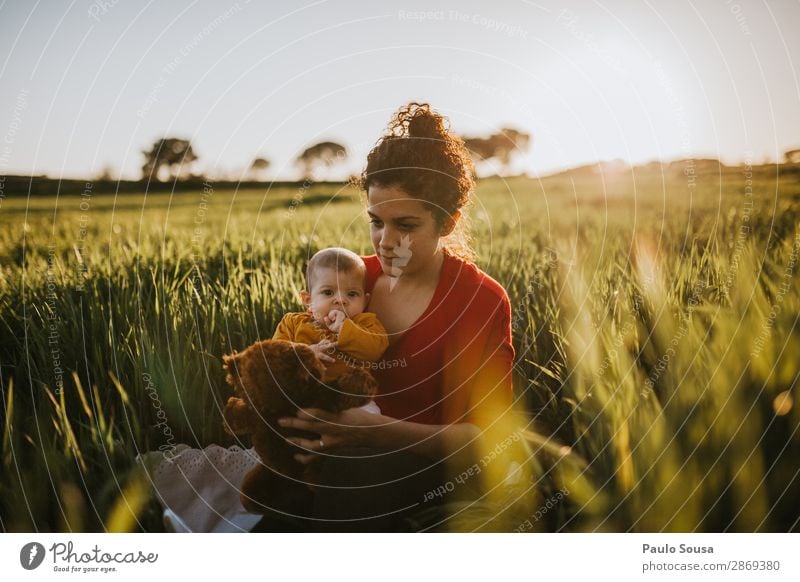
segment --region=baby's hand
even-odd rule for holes
[[[322,339],[318,344],[310,344],[309,346],[314,352],[317,357],[323,364],[328,363],[333,363],[336,361],[329,353],[335,346],[335,342],[327,339]]]
[[[346,318],[346,314],[341,310],[334,309],[329,312],[323,319],[324,323],[328,328],[330,330],[338,334],[342,330],[343,323]]]

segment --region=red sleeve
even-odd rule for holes
[[[510,411],[513,401],[513,387],[512,370],[515,357],[511,333],[511,308],[506,294],[499,298],[493,295],[492,301],[473,306],[472,310],[476,314],[472,325],[463,328],[472,330],[462,335],[457,355],[451,352],[447,360],[451,362],[445,369],[448,394],[444,403],[448,422],[468,422],[483,428],[490,426],[504,414]]]
[[[488,330],[488,335],[480,362],[480,367],[470,381],[469,399],[466,422],[470,422],[480,427],[486,427],[510,411],[513,401],[513,380],[512,373],[515,355],[512,342],[510,302],[506,296],[498,307]]]

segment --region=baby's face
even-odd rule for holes
[[[310,293],[303,291],[303,302],[310,308],[315,319],[321,322],[326,315],[332,310],[342,310],[350,318],[362,313],[366,306],[368,297],[364,290],[364,282],[365,276],[363,271],[355,270],[348,272],[340,272],[331,268],[322,268],[315,271],[312,276],[312,288]]]

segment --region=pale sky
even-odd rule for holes
[[[599,160],[623,159],[632,163],[689,156],[718,157],[728,163],[781,159],[784,150],[800,146],[800,34],[800,2],[788,0],[618,1],[444,1],[382,2],[326,1],[290,3],[237,1],[7,0],[0,2],[0,174],[43,174],[67,177],[90,177],[108,165],[124,177],[138,178],[143,159],[140,151],[164,135],[189,138],[200,158],[195,169],[220,175],[240,172],[256,155],[271,159],[270,177],[296,179],[293,159],[308,146],[325,139],[343,143],[352,155],[342,174],[358,171],[393,111],[408,100],[425,100],[450,118],[452,129],[463,135],[487,134],[508,125],[533,134],[530,152],[518,160],[515,169],[539,174]]]

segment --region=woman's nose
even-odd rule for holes
[[[383,230],[380,242],[380,244],[383,250],[391,252],[397,246],[397,242],[396,237],[394,232],[387,227],[386,226]]]

